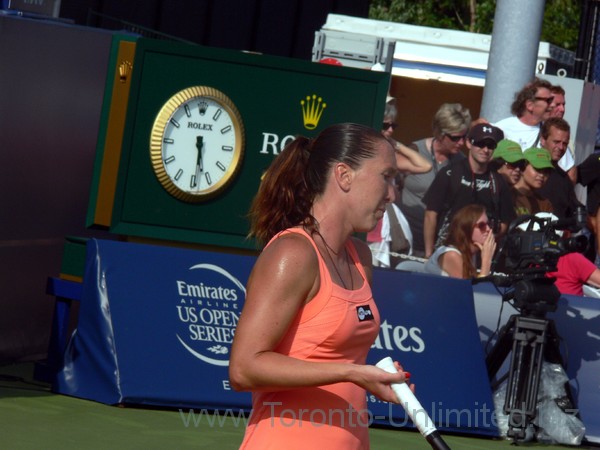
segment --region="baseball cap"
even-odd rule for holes
[[[469,131],[468,136],[469,141],[473,144],[483,143],[486,141],[492,141],[495,145],[504,138],[504,134],[501,129],[492,125],[488,123],[482,123],[474,125]]]
[[[492,159],[498,159],[500,158],[509,163],[514,163],[521,160],[525,159],[521,146],[516,142],[507,139],[503,139],[498,142],[497,146],[492,155]]]
[[[542,169],[549,168],[554,169],[549,151],[543,148],[534,147],[527,149],[523,152],[524,158],[536,169]]]

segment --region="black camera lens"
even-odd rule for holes
[[[577,252],[582,253],[586,251],[588,246],[588,241],[587,237],[583,235],[578,235],[580,236],[576,236],[562,239],[560,243],[561,250],[567,253]]]

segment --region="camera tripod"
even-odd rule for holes
[[[537,413],[537,400],[542,366],[544,361],[555,363],[564,366],[559,346],[560,338],[556,330],[554,321],[545,317],[546,313],[555,311],[560,294],[553,283],[553,279],[541,278],[517,282],[509,296],[515,298],[515,305],[521,314],[512,315],[506,324],[501,328],[497,342],[486,358],[486,363],[490,380],[494,389],[508,377],[507,389],[503,412],[508,415],[508,436],[516,441],[525,439],[527,429]],[[512,355],[508,373],[494,383],[495,376],[511,351]]]

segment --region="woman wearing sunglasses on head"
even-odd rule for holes
[[[481,205],[475,204],[469,204],[456,212],[451,221],[448,233],[443,245],[437,248],[426,263],[424,268],[425,272],[444,276],[465,279],[490,275],[492,261],[496,246],[495,238],[489,223],[485,208]],[[478,271],[475,262],[479,253],[481,264]]]

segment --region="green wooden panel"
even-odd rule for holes
[[[254,244],[245,239],[248,229],[246,214],[264,171],[281,148],[282,142],[298,134],[313,136],[329,125],[341,122],[355,122],[380,128],[389,81],[389,74],[320,64],[305,61],[145,39],[138,39],[136,53],[111,230],[120,234],[242,248],[253,248]],[[210,86],[222,91],[235,103],[241,114],[246,129],[246,145],[242,167],[235,181],[217,198],[201,203],[191,204],[175,199],[162,188],[155,176],[150,161],[150,131],[159,109],[176,92],[194,85]],[[326,104],[318,125],[311,131],[304,126],[301,101],[314,95]]]
[[[129,73],[122,73],[126,78],[117,82],[120,66],[132,63],[133,54],[131,60],[126,57],[135,46],[136,36],[116,34],[112,39],[100,121],[92,179],[90,190],[90,195],[86,217],[86,226],[90,228],[107,228],[110,223],[114,197],[113,189],[115,182],[114,178],[119,156],[120,146],[122,139],[121,131],[124,124],[121,111],[126,108],[127,98],[130,82],[127,78],[133,75]],[[112,113],[116,117],[111,117]]]

